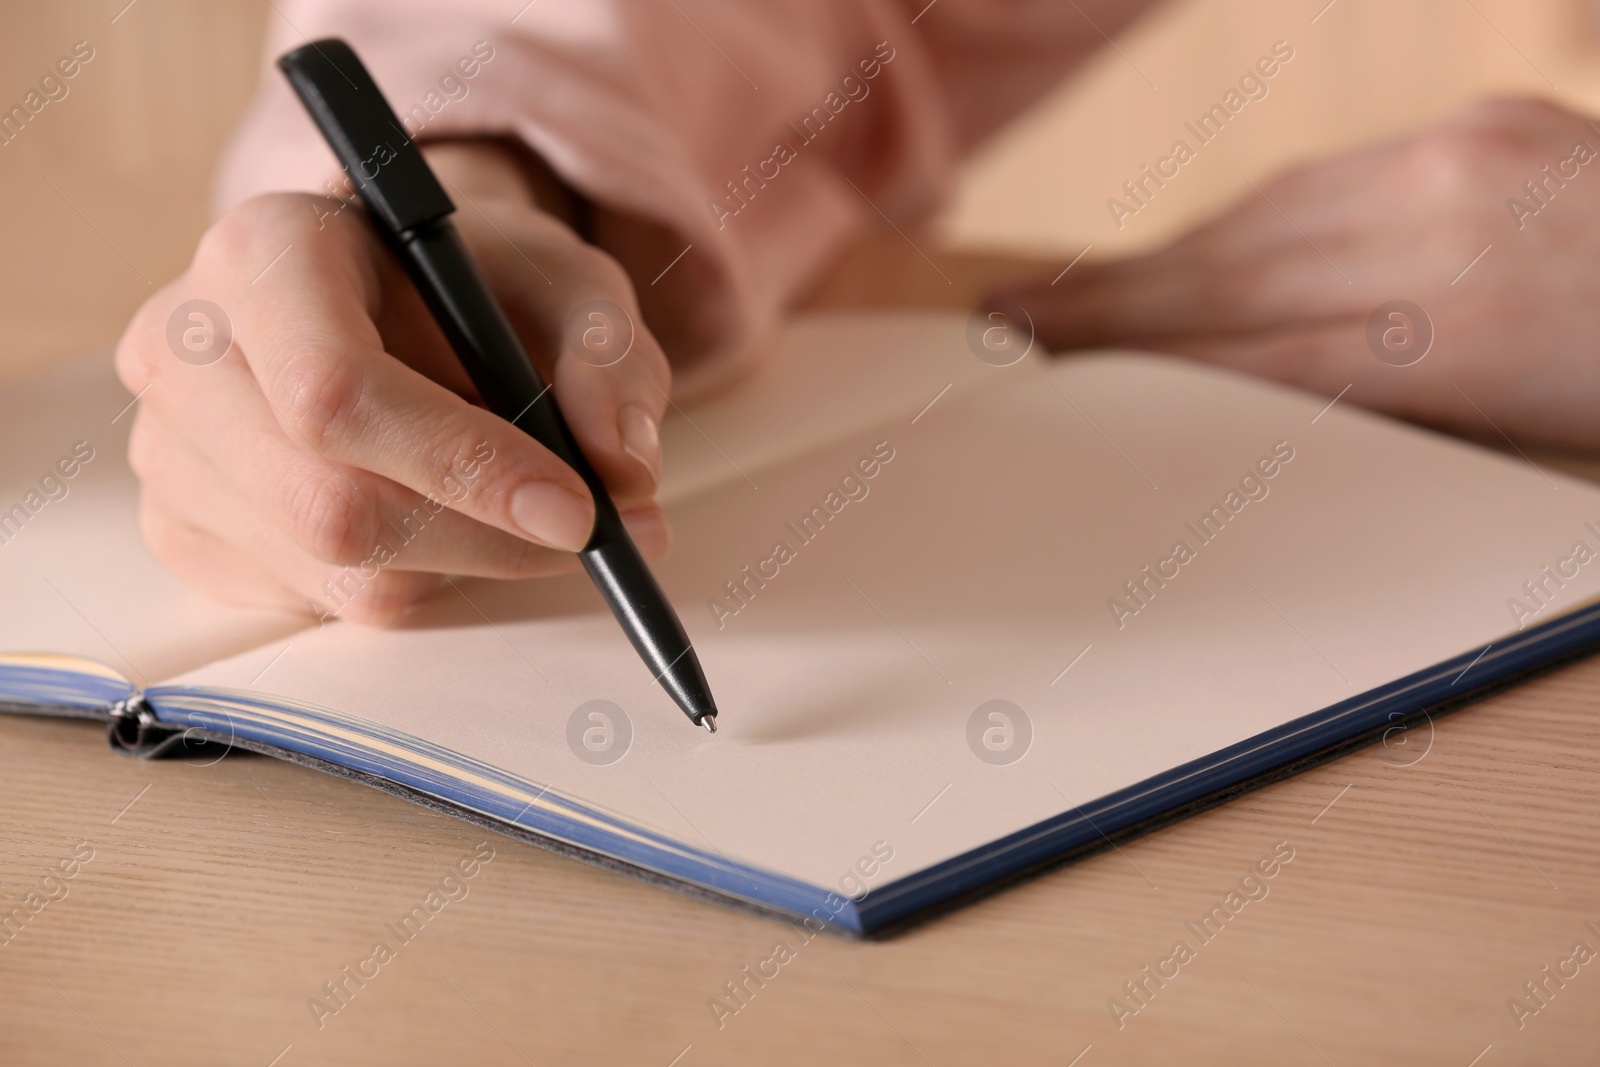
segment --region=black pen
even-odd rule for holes
[[[580,474],[593,496],[596,514],[593,532],[579,558],[641,658],[693,723],[715,733],[717,711],[697,656],[677,616],[633,542],[605,488],[577,444],[548,389],[450,221],[454,205],[355,52],[341,39],[324,39],[283,54],[278,63],[361,196],[373,225],[402,263],[490,410],[521,428]]]

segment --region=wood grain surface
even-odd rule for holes
[[[1588,660],[1154,834],[1050,873],[884,943],[804,938],[789,926],[697,902],[491,835],[364,787],[264,758],[232,754],[213,765],[115,758],[93,724],[0,717],[0,920],[32,892],[55,896],[0,945],[0,1065],[633,1064],[1105,1065],[1110,1064],[1419,1064],[1464,1067],[1600,1062],[1600,960],[1548,979],[1580,942],[1600,951],[1600,660]],[[261,26],[278,14],[258,0],[87,0],[0,13],[4,92],[15,96],[79,37],[99,49],[68,99],[0,157],[0,306],[6,342],[0,374],[16,374],[113,339],[135,304],[182,267],[205,220],[207,173],[253,82]],[[1081,244],[1075,215],[1027,197],[1043,188],[1062,205],[1094,203],[1165,113],[1123,61],[1160,74],[1168,54],[1195,86],[1210,85],[1211,38],[1254,42],[1284,10],[1303,23],[1323,3],[1187,2],[1102,59],[1060,107],[1078,145],[1121,146],[1086,170],[1001,144],[969,179],[953,231],[964,240],[1046,233],[1059,245],[1037,264],[1005,256],[943,254],[918,235],[933,264],[892,233],[851,250],[814,296],[818,305],[967,304],[995,279],[1066,264]],[[1395,4],[1344,0],[1301,36],[1337,43],[1305,73],[1353,89],[1300,113],[1288,95],[1264,142],[1224,161],[1167,229],[1220,201],[1225,183],[1313,148],[1331,127],[1343,143],[1427,118],[1482,87],[1524,87],[1545,72],[1589,98],[1597,79],[1573,74],[1594,51],[1585,4]],[[1282,841],[1295,855],[1213,941],[1201,945],[1187,930]],[[495,855],[405,944],[389,929],[487,842]],[[708,1006],[781,941],[794,956],[732,1015]],[[1188,940],[1195,956],[1159,987],[1143,975]],[[348,978],[380,940],[393,952],[362,985]],[[1342,60],[1377,43],[1393,61],[1357,69]],[[1600,464],[1586,457],[1535,457],[1594,477]],[[1144,980],[1144,1003],[1129,999],[1123,983]],[[43,880],[64,861],[75,876]]]

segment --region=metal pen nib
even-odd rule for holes
[[[716,714],[707,714],[701,717],[700,724],[710,733],[715,733],[717,729],[716,724]]]

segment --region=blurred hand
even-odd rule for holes
[[[159,559],[186,580],[226,601],[379,622],[391,621],[450,574],[518,578],[571,570],[594,522],[593,501],[580,477],[522,431],[485,410],[400,265],[379,242],[359,210],[329,198],[289,193],[257,197],[219,220],[203,238],[189,269],[140,308],[121,341],[115,358],[121,381],[140,398],[129,459],[140,480],[143,535]],[[665,356],[644,327],[625,271],[535,204],[537,181],[504,149],[485,142],[428,149],[457,206],[456,223],[559,402],[569,424],[647,556],[665,553],[668,531],[653,499],[661,461],[656,431],[671,379]],[[569,323],[576,309],[592,299],[608,299],[634,317],[633,348],[616,363],[580,358]],[[232,349],[210,364],[168,339],[178,306],[195,298],[215,302],[232,325]]]
[[[1160,251],[1119,261],[1081,263],[1053,286],[1043,281],[996,294],[993,305],[1011,299],[1032,314],[1039,340],[1055,349],[1118,345],[1178,353],[1274,378],[1332,397],[1351,384],[1348,401],[1478,436],[1498,438],[1488,419],[1515,442],[1600,448],[1600,158],[1600,127],[1551,103],[1519,100],[1478,103],[1422,136],[1318,162],[1261,185],[1227,211]],[[1412,301],[1430,316],[1436,335],[1430,353],[1417,365],[1398,367],[1377,358],[1368,341],[1368,320],[1379,306],[1397,298]],[[1543,206],[1525,188],[1529,181],[1545,184]],[[1514,215],[1507,201],[1519,197],[1531,210]],[[1573,159],[1578,141],[1586,146],[1587,164]]]

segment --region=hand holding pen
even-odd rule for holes
[[[163,562],[193,584],[231,601],[363,622],[387,623],[442,585],[444,574],[521,579],[572,570],[594,527],[595,497],[581,475],[540,443],[490,412],[402,267],[361,213],[326,195],[283,193],[257,197],[233,210],[210,229],[188,270],[144,305],[117,348],[117,367],[124,384],[140,397],[131,446],[147,540]],[[671,379],[665,355],[642,321],[627,275],[613,259],[579,237],[557,217],[571,202],[548,170],[523,151],[486,141],[438,144],[428,156],[461,208],[454,220],[515,329],[538,361],[578,444],[644,555],[657,558],[667,550],[666,526],[653,497],[661,466],[657,430]],[[581,347],[582,333],[570,328],[584,306],[599,298],[626,313],[632,337],[625,358],[609,363]],[[210,339],[216,351],[173,346],[174,319],[201,300],[201,320],[176,319],[176,334]],[[403,540],[420,511],[429,516],[425,535]],[[329,190],[345,192],[344,175],[330,169]],[[428,497],[448,506],[431,514]]]

